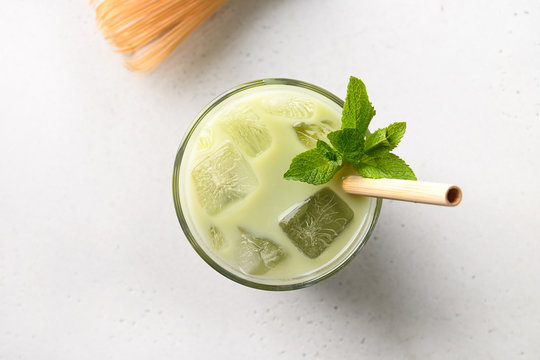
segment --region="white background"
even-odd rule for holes
[[[129,73],[95,27],[93,10],[83,1],[22,1],[3,2],[0,22],[0,359],[317,359],[540,359],[540,144],[540,3],[536,0],[296,1],[232,0],[191,35],[157,71],[146,75]],[[386,201],[375,234],[355,260],[336,276],[310,288],[286,293],[272,293],[245,288],[221,276],[203,262],[187,243],[177,221],[172,201],[171,180],[174,157],[183,133],[199,110],[221,92],[242,82],[267,77],[290,77],[314,83],[344,98],[349,74],[363,78],[377,111],[371,130],[395,121],[407,121],[409,130],[397,152],[410,163],[420,179],[455,183],[463,187],[464,200],[457,209]]]

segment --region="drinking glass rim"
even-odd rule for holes
[[[312,285],[325,279],[337,273],[355,257],[367,242],[371,235],[376,225],[382,206],[382,199],[376,199],[376,203],[371,222],[367,231],[355,250],[329,271],[313,278],[297,283],[278,285],[259,283],[239,276],[231,272],[224,268],[211,258],[199,244],[192,233],[187,222],[183,212],[180,200],[179,179],[182,160],[187,144],[195,130],[208,113],[227,99],[240,92],[253,88],[266,85],[286,85],[304,88],[315,92],[327,98],[335,103],[342,109],[345,102],[335,95],[320,87],[303,81],[285,78],[265,78],[244,83],[234,87],[224,92],[217,96],[211,101],[198,113],[186,132],[181,142],[175,158],[172,181],[173,198],[176,214],[181,227],[187,239],[198,254],[205,262],[222,275],[240,284],[253,288],[264,290],[281,291],[299,289]]]

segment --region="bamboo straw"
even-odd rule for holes
[[[343,181],[342,186],[344,191],[348,193],[381,198],[446,206],[456,206],[462,201],[462,190],[456,185],[406,180],[390,179],[375,179],[365,178],[358,176],[348,176]]]

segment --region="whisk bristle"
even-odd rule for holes
[[[187,36],[200,24],[224,4],[227,0],[90,0],[90,4],[95,4],[97,25],[102,31],[105,37],[117,51],[125,55],[125,62],[128,69],[135,71],[151,70],[161,63],[176,47]]]

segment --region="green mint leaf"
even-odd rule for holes
[[[316,148],[319,152],[321,154],[328,160],[332,162],[339,162],[339,165],[343,164],[342,163],[342,158],[339,153],[335,151],[332,147],[325,142],[321,140],[317,140],[316,147]]]
[[[372,156],[378,156],[391,151],[398,145],[405,133],[406,127],[406,122],[398,122],[390,125],[386,128],[379,129],[367,137],[365,142],[364,149],[365,154]]]
[[[333,146],[339,153],[343,155],[344,159],[350,163],[355,164],[359,163],[361,159],[363,154],[364,140],[364,136],[360,132],[360,131],[354,128],[347,128],[335,131],[328,134],[327,137]]]
[[[342,129],[349,128],[357,128],[364,138],[370,122],[376,112],[369,100],[364,83],[358,78],[351,76],[348,85],[346,98],[343,109],[342,116]]]
[[[397,122],[388,126],[387,129],[388,140],[394,147],[394,148],[399,144],[405,133],[406,129],[406,122]]]
[[[284,175],[284,179],[300,181],[316,185],[324,184],[329,181],[342,166],[342,156],[323,141],[317,140],[317,148],[309,150],[298,155],[293,159],[289,168]]]
[[[364,155],[360,164],[354,166],[355,168],[361,176],[369,178],[390,178],[410,180],[417,180],[415,175],[411,168],[400,158],[396,155],[391,153],[387,153],[377,157],[372,157],[368,155]]]

